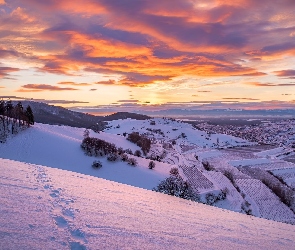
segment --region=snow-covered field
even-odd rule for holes
[[[149,161],[145,159],[138,159],[138,166],[134,167],[128,165],[124,162],[108,162],[105,157],[100,159],[104,167],[98,170],[91,167],[93,161],[98,158],[86,156],[80,147],[83,137],[84,129],[65,126],[50,125],[42,124],[35,124],[34,126],[9,139],[5,144],[0,144],[0,157],[9,159],[67,170],[98,177],[148,189],[151,189],[168,176],[172,165],[164,163],[157,163],[154,170],[147,169]],[[128,141],[122,136],[115,135],[102,132],[98,134],[93,132],[89,135],[95,137],[114,143],[125,149],[129,148],[134,151],[139,148],[134,144]]]
[[[283,249],[295,249],[295,233],[294,226],[258,218],[220,209],[162,194],[82,174],[4,159],[0,159],[0,249],[61,249],[69,249],[73,250],[82,249]]]

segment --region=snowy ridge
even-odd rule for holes
[[[294,226],[252,217],[157,193],[89,176],[67,171],[13,161],[0,158],[0,238],[0,249],[106,249],[270,249],[295,249],[295,233]]]

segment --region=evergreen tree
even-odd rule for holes
[[[6,102],[6,107],[5,105],[6,112],[8,117],[11,117],[12,116],[12,112],[14,108],[12,103],[10,100]]]
[[[25,113],[28,119],[28,124],[30,125],[34,125],[34,117],[33,112],[30,106],[28,105],[27,109],[26,107],[26,111]]]
[[[0,115],[3,116],[4,116],[5,112],[5,103],[2,99],[0,102]]]
[[[21,121],[23,118],[23,106],[21,102],[18,102],[17,105],[16,104],[14,111],[15,109],[15,118],[18,119],[19,125],[20,126],[22,125],[22,121]]]

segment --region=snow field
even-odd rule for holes
[[[57,168],[76,172],[115,181],[143,188],[150,189],[158,185],[159,182],[169,176],[169,172],[172,166],[168,164],[156,162],[156,167],[152,170],[148,169],[149,160],[140,158],[136,167],[131,166],[124,162],[111,162],[107,161],[106,157],[99,158],[86,156],[80,147],[83,137],[84,129],[65,126],[58,126],[42,124],[35,124],[34,126],[9,139],[6,144],[0,144],[0,157],[30,163]],[[139,147],[120,136],[101,132],[99,134],[92,132],[90,136],[96,137],[107,141],[116,144],[117,147],[129,148],[135,151]],[[100,169],[94,169],[91,167],[93,160],[101,160],[103,167]]]
[[[94,177],[72,172],[8,160],[0,159],[0,233],[1,237],[0,249],[72,249],[184,249],[295,249],[295,233],[294,226],[252,217],[154,192]]]

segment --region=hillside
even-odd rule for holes
[[[127,112],[117,112],[113,114],[105,116],[96,116],[86,113],[82,113],[58,106],[46,104],[46,103],[31,101],[22,101],[24,107],[30,105],[33,111],[35,119],[35,122],[46,124],[55,125],[64,125],[73,127],[86,128],[90,128],[96,131],[100,131],[106,127],[106,121],[110,121],[128,118],[138,120],[143,120],[150,119],[150,117],[145,115]],[[14,105],[19,101],[14,101],[13,103]]]
[[[294,198],[295,172],[295,164],[281,160],[281,155],[291,155],[295,153],[287,148],[270,149],[264,146],[257,145],[236,137],[222,134],[208,134],[195,128],[189,124],[174,120],[156,118],[158,119],[140,120],[127,119],[110,121],[103,132],[98,133],[90,132],[90,137],[99,138],[131,152],[127,156],[137,160],[137,166],[128,165],[126,161],[117,160],[113,162],[108,160],[106,156],[97,158],[85,155],[80,146],[83,136],[84,129],[64,126],[58,126],[38,124],[8,139],[5,144],[0,144],[0,157],[9,159],[72,171],[151,190],[168,177],[171,168],[177,168],[182,178],[189,183],[193,191],[199,198],[200,202],[238,212],[281,222],[295,224],[295,202]],[[132,155],[136,150],[141,151],[139,147],[127,140],[128,134],[137,132],[149,138],[152,142],[150,150],[147,154],[140,157]],[[98,159],[102,162],[102,169],[95,169],[91,167],[93,161]],[[156,166],[152,171],[147,167],[152,159]],[[258,189],[264,192],[254,192]]]
[[[72,172],[35,165],[0,159],[0,222],[1,234],[0,249],[69,249],[73,250],[78,249],[283,249],[295,249],[295,235],[294,226],[252,217],[237,213],[231,212],[138,188]]]
[[[24,107],[30,105],[33,111],[35,119],[35,122],[54,125],[65,125],[75,127],[87,128],[96,125],[97,128],[103,128],[104,124],[101,117],[91,115],[73,111],[59,106],[49,105],[45,103],[30,101],[22,101]]]
[[[92,169],[91,164],[97,158],[86,156],[80,147],[83,137],[84,129],[65,126],[61,126],[41,124],[38,123],[33,126],[8,140],[5,144],[0,144],[0,157],[19,161],[68,170],[80,173],[99,177],[148,189],[155,187],[159,182],[169,175],[170,164],[160,163],[154,172],[148,169],[148,161],[144,159],[139,160],[139,164],[136,168],[128,165],[124,162],[119,162],[109,163],[105,157],[100,159],[104,165],[100,170]],[[111,142],[125,149],[129,148],[133,151],[139,149],[136,145],[128,141],[123,137],[102,132],[98,134],[91,131],[92,136]]]

